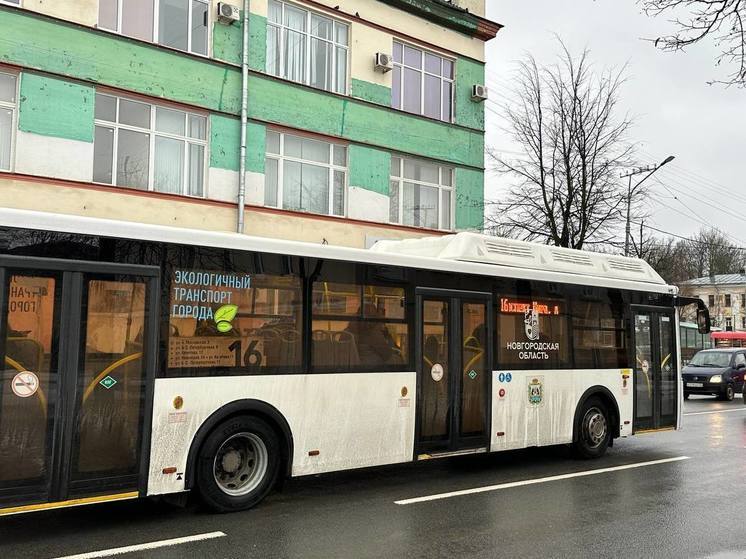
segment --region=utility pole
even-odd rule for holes
[[[628,172],[620,174],[620,178],[629,177],[628,186],[627,206],[626,215],[625,242],[624,256],[629,256],[629,250],[631,235],[631,204],[632,196],[641,184],[661,167],[673,160],[675,157],[671,155],[664,159],[661,163],[657,165],[635,168]],[[643,178],[632,187],[632,176],[647,173]]]

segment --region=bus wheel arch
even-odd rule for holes
[[[256,417],[272,427],[280,443],[280,474],[278,478],[278,484],[291,474],[294,444],[291,430],[284,416],[273,406],[263,401],[250,399],[234,401],[223,406],[207,418],[198,429],[191,443],[187,458],[187,464],[185,474],[185,489],[191,489],[195,487],[197,461],[201,448],[210,434],[217,428],[226,421],[239,416],[251,416]]]
[[[620,414],[618,404],[616,399],[608,389],[602,386],[595,386],[586,390],[579,400],[575,410],[573,425],[573,444],[577,448],[580,442],[581,430],[581,424],[584,420],[588,405],[592,403],[599,403],[605,410],[609,416],[608,421],[609,421],[608,430],[610,434],[608,447],[613,444],[613,439],[619,437],[620,433]]]

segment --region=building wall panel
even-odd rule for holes
[[[17,173],[86,182],[92,181],[94,150],[94,143],[31,133],[19,130],[16,137],[16,156],[15,169]]]
[[[474,230],[482,230],[484,225],[484,172],[472,169],[456,168],[455,173],[456,195],[456,229],[463,230],[471,229]]]
[[[250,116],[257,120],[284,125],[342,138],[380,148],[385,148],[457,164],[482,168],[484,159],[484,139],[480,132],[455,127],[433,120],[411,116],[397,111],[392,111],[355,100],[322,93],[300,86],[264,77],[256,77],[251,80],[249,90]]]
[[[25,132],[85,142],[93,142],[94,100],[95,96],[93,87],[32,73],[25,72],[21,73],[20,91],[19,129]]]
[[[0,45],[0,62],[36,69],[91,82],[218,111],[240,114],[241,71],[209,60],[174,52],[108,33],[86,30],[74,25],[40,18],[32,14],[0,7],[0,27],[2,34]],[[29,44],[29,36],[34,38],[33,44]]]
[[[98,0],[23,0],[23,8],[83,25],[93,27],[97,24],[98,16]]]

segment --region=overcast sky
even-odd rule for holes
[[[638,156],[642,163],[653,164],[670,154],[677,156],[675,160],[655,174],[671,191],[652,181],[651,225],[678,235],[689,235],[706,223],[721,228],[742,246],[746,246],[746,140],[746,90],[706,84],[708,80],[725,77],[728,69],[715,67],[716,49],[712,43],[697,45],[682,53],[662,53],[642,39],[660,36],[673,27],[663,18],[653,19],[643,15],[634,0],[487,0],[489,18],[506,26],[487,45],[487,81],[490,88],[487,115],[487,145],[510,150],[516,149],[500,130],[500,105],[509,94],[510,77],[516,61],[526,52],[531,52],[541,64],[554,62],[557,54],[556,32],[574,53],[588,47],[596,67],[628,65],[629,80],[622,91],[621,106],[636,118],[631,135],[639,142]],[[506,181],[489,172],[486,176],[486,199],[498,199]]]

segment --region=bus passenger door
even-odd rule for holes
[[[436,454],[457,453],[485,450],[489,443],[489,401],[492,357],[491,296],[487,294],[432,290],[418,290],[417,305],[417,356],[418,370],[415,454],[421,458]]]
[[[675,322],[672,310],[663,308],[642,307],[633,309],[635,361],[634,366],[634,432],[675,428],[677,419],[679,382],[679,372],[676,351],[674,326]]]
[[[20,505],[41,508],[47,503],[75,499],[96,499],[114,494],[137,496],[142,485],[143,439],[149,427],[148,405],[155,367],[158,270],[154,268],[41,259],[5,257],[0,259],[0,355],[4,360],[0,378],[0,509]]]

